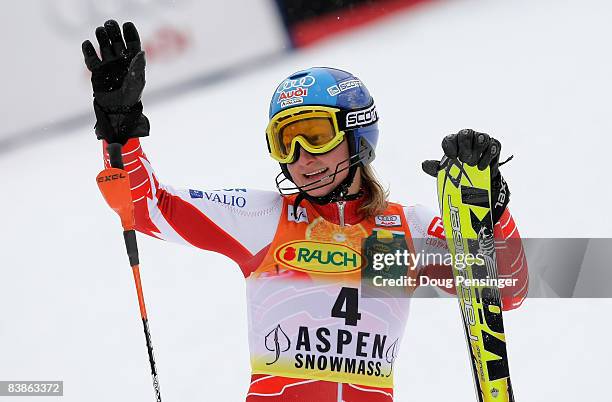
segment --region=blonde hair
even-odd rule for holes
[[[388,203],[389,190],[384,188],[382,184],[379,181],[374,170],[370,164],[360,169],[362,181],[362,185],[366,190],[366,200],[360,208],[359,210],[364,214],[365,218],[371,217],[382,213],[386,210]]]

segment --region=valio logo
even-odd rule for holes
[[[340,273],[342,274],[359,270],[362,264],[362,257],[360,253],[347,246],[340,244],[301,240],[286,243],[278,248],[275,252],[275,260],[279,263],[294,269],[305,272],[336,274]]]

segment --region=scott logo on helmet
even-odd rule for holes
[[[369,108],[348,113],[346,116],[346,127],[349,128],[358,126],[362,126],[371,124],[377,121],[378,117],[375,105],[369,106]]]
[[[300,240],[287,243],[277,249],[274,256],[276,261],[281,264],[300,271],[322,273],[345,273],[355,271],[361,267],[362,261],[361,254],[347,246],[340,244]]]
[[[295,88],[302,87],[309,87],[313,85],[316,81],[314,77],[310,76],[306,76],[296,79],[288,79],[283,82],[279,87],[276,92],[278,93]]]
[[[340,93],[353,88],[359,87],[363,84],[360,83],[362,82],[357,79],[349,79],[351,80],[344,81],[327,88],[328,93],[332,96],[336,96]]]

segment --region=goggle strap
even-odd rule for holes
[[[343,110],[336,112],[337,123],[341,131],[350,130],[368,126],[374,124],[378,121],[378,116],[375,104],[372,102],[369,106],[359,109],[348,111]]]

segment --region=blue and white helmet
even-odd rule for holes
[[[345,131],[349,145],[350,157],[364,167],[374,159],[374,152],[378,138],[378,116],[373,99],[365,85],[356,77],[350,73],[342,70],[326,67],[314,67],[294,73],[280,83],[272,97],[269,110],[269,118],[271,119],[278,113],[294,107],[312,105],[340,108]]]

